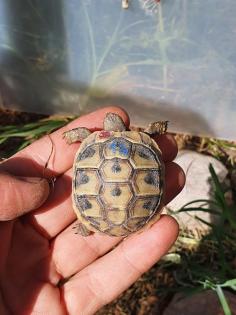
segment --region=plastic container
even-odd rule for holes
[[[126,10],[121,8],[121,0],[0,0],[0,91],[3,105],[27,111],[46,113],[68,113],[79,114],[107,104],[121,105],[127,109],[131,116],[133,124],[144,125],[151,121],[161,119],[170,120],[170,130],[236,140],[236,45],[236,4],[235,0],[191,0],[162,0],[160,4],[153,0],[130,0],[130,7]]]

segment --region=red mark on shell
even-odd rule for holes
[[[99,133],[99,137],[102,138],[109,138],[111,136],[111,132],[107,131],[102,131]]]

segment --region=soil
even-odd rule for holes
[[[25,124],[31,122],[38,121],[36,120],[40,119],[48,117],[45,115],[33,113],[29,113],[25,112],[15,111],[3,108],[0,107],[0,125],[4,126],[8,125],[19,124]]]

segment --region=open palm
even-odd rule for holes
[[[178,232],[178,226],[174,219],[168,216],[162,216],[160,220],[149,229],[139,234],[131,236],[125,240],[96,233],[86,237],[76,234],[72,228],[76,219],[71,202],[71,169],[74,156],[80,144],[67,145],[62,138],[62,132],[80,126],[86,127],[92,130],[102,129],[102,122],[107,112],[119,113],[128,127],[129,119],[126,113],[118,107],[107,107],[80,118],[52,134],[37,141],[0,165],[0,288],[0,314],[26,315],[30,314],[45,315],[59,315],[63,314],[80,315],[94,314],[98,309],[115,298],[127,288],[165,254],[176,239]],[[172,135],[163,135],[156,138],[162,152],[166,167],[166,188],[165,203],[167,203],[179,193],[184,184],[184,175],[181,169],[172,161],[176,155],[177,148]],[[53,189],[49,192],[48,181],[34,177],[43,177],[44,167],[50,155],[50,159],[47,165],[47,176],[56,176],[56,181]]]

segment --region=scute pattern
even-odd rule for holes
[[[128,160],[127,160],[115,158],[107,160],[106,160],[101,164],[100,173],[102,177],[105,181],[114,182],[125,182],[129,180],[132,174],[133,170]]]
[[[113,137],[112,139],[105,144],[104,150],[104,154],[106,158],[116,158],[127,159],[130,157],[131,147],[131,143],[128,141],[120,137]]]
[[[163,192],[163,166],[161,160],[161,154],[159,148],[148,135],[137,132],[103,132],[94,133],[86,139],[86,145],[82,145],[75,158],[74,167],[73,192],[73,202],[76,213],[78,217],[87,228],[93,231],[100,231],[109,235],[120,236],[125,236],[140,229],[158,213],[158,208],[160,204]]]

